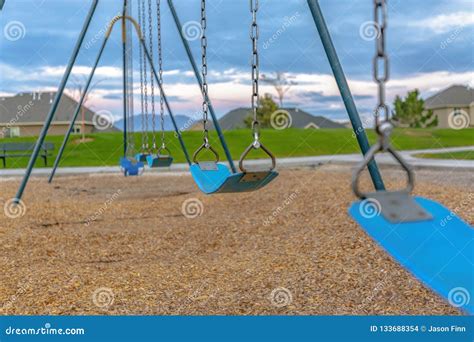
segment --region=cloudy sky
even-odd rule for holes
[[[474,87],[474,4],[473,0],[429,0],[423,1],[389,0],[388,51],[391,63],[391,76],[388,85],[389,102],[397,94],[403,94],[417,87],[425,97],[452,84],[468,84]],[[22,92],[55,90],[59,82],[90,5],[90,1],[78,0],[7,0],[0,17],[0,97]],[[305,0],[261,0],[259,14],[261,63],[261,73],[284,72],[296,83],[285,98],[285,106],[298,107],[317,115],[322,115],[343,121],[346,117],[331,71]],[[234,107],[249,106],[250,94],[250,52],[249,28],[251,17],[248,0],[208,0],[208,40],[209,92],[219,117]],[[372,17],[372,0],[320,0],[321,6],[361,115],[368,116],[375,103],[376,88],[372,80],[371,61],[374,51],[374,42],[370,33]],[[162,0],[163,12],[164,78],[165,88],[175,113],[193,116],[200,112],[200,94],[166,2]],[[98,70],[96,80],[100,82],[93,91],[88,105],[95,110],[109,110],[117,116],[121,115],[121,68],[120,31],[117,27]],[[120,0],[101,0],[76,65],[70,88],[86,76],[98,51],[106,23],[120,11]],[[194,39],[192,29],[200,14],[200,2],[196,0],[174,0],[183,24],[188,23],[191,47],[199,63],[200,41]],[[270,85],[262,85],[261,92],[275,93]],[[138,81],[138,55],[136,57],[136,81]]]

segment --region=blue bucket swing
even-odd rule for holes
[[[121,169],[125,176],[136,176],[141,175],[144,171],[144,163],[140,162],[133,158],[127,157],[122,157],[120,160],[120,165]]]
[[[375,116],[375,124],[378,140],[365,155],[363,161],[357,166],[352,179],[353,193],[361,199],[350,206],[349,213],[360,226],[384,249],[405,268],[430,288],[446,299],[452,305],[474,315],[474,301],[468,299],[470,294],[474,294],[474,229],[461,219],[453,212],[438,202],[421,197],[415,197],[410,194],[414,188],[414,172],[402,157],[390,144],[390,138],[393,128],[385,100],[385,83],[388,79],[388,67],[384,44],[385,24],[379,20],[380,13],[386,13],[384,0],[375,4],[375,21],[382,31],[377,37],[377,53],[374,59],[374,74],[379,86],[379,101]],[[379,190],[371,193],[365,193],[359,190],[359,179],[362,172],[380,151],[390,153],[406,172],[408,177],[406,188],[398,191]],[[385,63],[384,75],[378,76],[378,68],[379,58]],[[382,109],[386,116],[383,122],[379,122],[379,113]]]

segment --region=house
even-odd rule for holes
[[[20,93],[14,96],[8,97],[0,97],[0,138],[5,137],[30,136],[38,136],[49,112],[56,93],[54,92],[35,92],[31,93]],[[49,135],[61,135],[65,134],[76,109],[78,103],[65,93],[62,97],[54,118],[49,130]],[[83,133],[104,132],[107,130],[97,130],[94,125],[93,119],[96,114],[88,108],[83,106],[84,112],[79,114],[73,133]],[[116,130],[112,126],[109,130]],[[81,120],[84,116],[84,121]]]
[[[291,126],[289,127],[306,129],[311,128],[315,129],[338,128],[346,128],[344,125],[333,121],[322,116],[314,116],[298,108],[287,108],[278,110],[281,112],[287,112],[291,120]],[[251,108],[237,108],[229,112],[220,119],[219,120],[220,127],[224,130],[229,130],[243,128],[247,127],[245,126],[244,119],[252,115]],[[202,129],[202,120],[192,126],[189,130],[198,130]],[[209,124],[209,128],[213,129],[212,120]]]
[[[425,109],[431,109],[438,118],[438,128],[464,128],[456,126],[461,124],[466,127],[470,126],[474,126],[474,90],[464,85],[453,85],[424,100],[425,102]],[[455,115],[461,115],[460,120],[452,120]]]

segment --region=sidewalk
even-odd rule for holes
[[[441,153],[467,151],[474,151],[474,146],[460,147],[435,149],[400,151],[403,157],[416,169],[447,169],[474,170],[474,160],[461,160],[423,159],[414,157],[414,155],[422,153]],[[314,167],[323,164],[331,163],[346,164],[354,164],[360,162],[363,157],[359,154],[344,154],[340,155],[311,156],[305,157],[283,158],[277,158],[277,165],[278,169],[301,167]],[[57,172],[57,176],[66,175],[90,174],[105,173],[121,173],[119,166],[108,166],[106,167],[66,167],[58,168]],[[179,163],[165,169],[147,169],[145,173],[154,173],[168,175],[178,172],[188,171],[188,165],[184,163]],[[26,170],[22,169],[8,169],[6,170],[0,170],[0,177],[16,177],[23,176]],[[392,157],[386,154],[378,154],[376,158],[378,165],[383,166],[388,166],[396,164]],[[51,173],[51,168],[38,168],[33,170],[32,175],[37,176],[47,176]],[[247,165],[254,166],[263,166],[269,163],[265,160],[249,160]]]

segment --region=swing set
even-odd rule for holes
[[[124,149],[120,164],[125,176],[139,176],[147,165],[151,168],[169,167],[174,161],[164,136],[164,115],[165,107],[170,117],[193,178],[199,189],[206,194],[254,191],[266,186],[278,176],[275,157],[269,149],[262,144],[257,113],[259,98],[258,0],[250,0],[251,25],[250,38],[252,46],[251,75],[252,84],[251,105],[253,117],[251,143],[242,153],[238,163],[239,171],[235,166],[209,97],[207,78],[207,29],[206,0],[201,0],[201,66],[199,70],[183,32],[180,21],[172,0],[167,1],[174,21],[202,94],[203,142],[190,157],[164,91],[161,27],[161,0],[156,0],[156,17],[158,32],[158,72],[154,65],[152,0],[148,0],[148,8],[144,0],[137,0],[138,22],[132,17],[131,0],[124,0],[123,13],[111,21],[103,42],[55,162],[49,181],[52,181],[93,76],[114,26],[118,21],[122,22],[123,77]],[[411,195],[414,185],[414,173],[412,169],[390,143],[393,126],[385,99],[385,85],[389,78],[389,60],[386,50],[387,11],[386,0],[374,0],[374,21],[379,31],[376,40],[376,51],[373,61],[373,75],[378,87],[378,103],[374,112],[377,141],[371,148],[368,141],[320,7],[317,0],[306,0],[313,18],[362,153],[364,158],[354,171],[352,182],[353,193],[361,200],[350,205],[349,213],[369,235],[403,266],[429,287],[451,302],[453,290],[461,288],[474,294],[473,268],[474,230],[447,208],[435,201]],[[35,162],[57,108],[73,66],[97,6],[99,0],[94,0],[64,75],[16,196],[16,200],[20,201]],[[390,153],[407,174],[407,185],[405,189],[393,191],[386,190],[374,157],[381,152]],[[141,118],[142,122],[141,147],[135,149],[134,114],[132,28],[139,40]],[[251,150],[261,150],[266,153],[271,163],[267,169],[251,169],[244,164]],[[212,120],[229,166],[221,162],[218,152],[210,143],[208,130],[209,114]],[[369,172],[376,192],[366,193],[359,189],[359,177],[366,167]],[[155,97],[155,83],[159,89],[160,144],[157,139]],[[380,210],[378,215],[364,215],[368,205]],[[152,140],[150,145],[148,133],[148,120],[151,115]],[[462,308],[474,314],[474,305],[471,301]],[[450,224],[443,228],[439,225],[446,217],[450,217]],[[150,78],[151,97],[148,93],[148,71]],[[148,19],[148,33],[143,31]],[[213,158],[202,158],[205,152]]]

